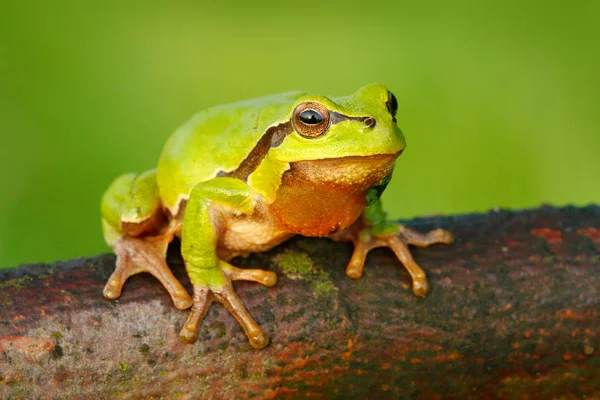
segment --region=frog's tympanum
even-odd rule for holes
[[[390,180],[396,159],[405,148],[405,140],[396,119],[398,104],[394,95],[380,84],[371,84],[346,97],[328,97],[298,92],[290,92],[212,108],[199,112],[175,132],[166,143],[156,169],[140,174],[126,174],[116,178],[102,198],[102,221],[105,239],[117,255],[116,268],[102,292],[107,299],[119,298],[124,283],[133,274],[149,272],[163,284],[178,309],[192,308],[179,336],[183,342],[192,343],[196,340],[200,323],[212,302],[220,302],[230,311],[244,329],[253,348],[264,348],[270,339],[248,312],[232,286],[232,281],[243,280],[257,282],[269,287],[277,283],[275,272],[253,269],[241,269],[229,264],[234,257],[268,250],[297,234],[353,242],[354,251],[346,270],[347,277],[361,278],[367,252],[376,247],[389,247],[411,275],[413,293],[423,297],[430,291],[425,274],[412,258],[407,245],[423,247],[436,243],[452,243],[452,234],[439,229],[423,235],[386,219],[379,197]],[[167,247],[176,235],[181,239],[181,253],[194,290],[192,297],[174,276],[165,261]]]

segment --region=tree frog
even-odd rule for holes
[[[199,112],[173,133],[165,145],[156,169],[140,174],[126,174],[117,178],[104,193],[101,204],[102,224],[105,239],[117,256],[116,267],[102,291],[107,299],[117,299],[126,280],[133,274],[149,272],[163,284],[178,309],[190,309],[187,320],[180,332],[181,341],[195,343],[200,323],[212,302],[222,303],[240,323],[253,347],[260,349],[270,343],[267,334],[254,320],[233,288],[232,282],[240,280],[257,282],[270,288],[277,283],[275,272],[257,269],[240,269],[230,263],[234,257],[267,250],[298,234],[354,243],[354,251],[345,272],[349,278],[361,278],[367,253],[375,247],[390,247],[411,276],[413,294],[423,297],[430,291],[425,274],[412,257],[407,245],[423,247],[436,243],[450,244],[454,239],[449,232],[438,229],[423,235],[386,218],[379,198],[390,180],[396,159],[405,149],[405,139],[396,119],[398,104],[396,97],[381,84],[371,84],[360,89],[350,96],[330,97],[299,92],[291,92],[215,107]],[[165,260],[167,247],[174,237],[180,238],[182,255],[193,289],[192,297],[171,272]]]

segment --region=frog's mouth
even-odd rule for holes
[[[365,192],[374,187],[381,184],[385,179],[391,177],[394,167],[396,159],[403,151],[396,152],[398,153],[367,156],[351,156],[321,160],[299,161],[291,163],[289,173],[300,179],[304,179],[311,182],[325,183],[337,186],[348,186],[355,190]]]

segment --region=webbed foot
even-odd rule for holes
[[[120,297],[123,285],[130,276],[143,272],[148,272],[158,279],[163,285],[169,293],[175,305],[178,309],[186,309],[192,306],[192,299],[186,290],[173,274],[165,260],[164,251],[160,251],[163,245],[165,250],[169,240],[158,237],[139,238],[135,237],[123,236],[112,246],[117,258],[115,270],[110,277],[105,286],[103,292],[104,297],[110,300],[116,299]]]
[[[380,247],[387,247],[392,250],[411,276],[412,280],[412,292],[419,297],[425,297],[430,290],[425,273],[414,260],[407,245],[413,245],[419,247],[426,247],[435,243],[450,244],[454,242],[454,236],[449,232],[441,229],[437,229],[424,234],[419,233],[399,224],[396,232],[386,232],[371,234],[369,227],[360,227],[354,226],[334,236],[333,240],[346,241],[352,241],[355,246],[354,251],[346,270],[346,275],[356,280],[362,276],[364,264],[369,250]]]
[[[194,343],[197,339],[198,330],[201,322],[212,302],[218,302],[224,305],[240,324],[244,330],[252,346],[257,349],[265,348],[269,343],[269,337],[253,319],[236,293],[231,282],[241,280],[257,282],[269,287],[275,285],[277,281],[277,276],[274,272],[255,269],[240,269],[221,261],[221,268],[211,272],[206,285],[194,285],[193,305],[187,320],[180,333],[180,340],[186,343]]]

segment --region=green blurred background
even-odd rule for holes
[[[347,94],[370,82],[383,82],[397,95],[400,104],[399,121],[409,145],[397,164],[394,180],[383,198],[392,217],[486,211],[492,207],[521,208],[547,203],[559,205],[598,202],[600,198],[600,107],[600,1],[511,1],[495,2],[433,0],[353,3],[345,2],[215,2],[211,6],[195,2],[97,2],[3,1],[0,7],[0,183],[0,266],[85,256],[109,250],[103,243],[99,221],[99,199],[104,189],[120,172],[145,170],[154,167],[167,135],[196,111],[208,106],[295,89],[331,94]]]

